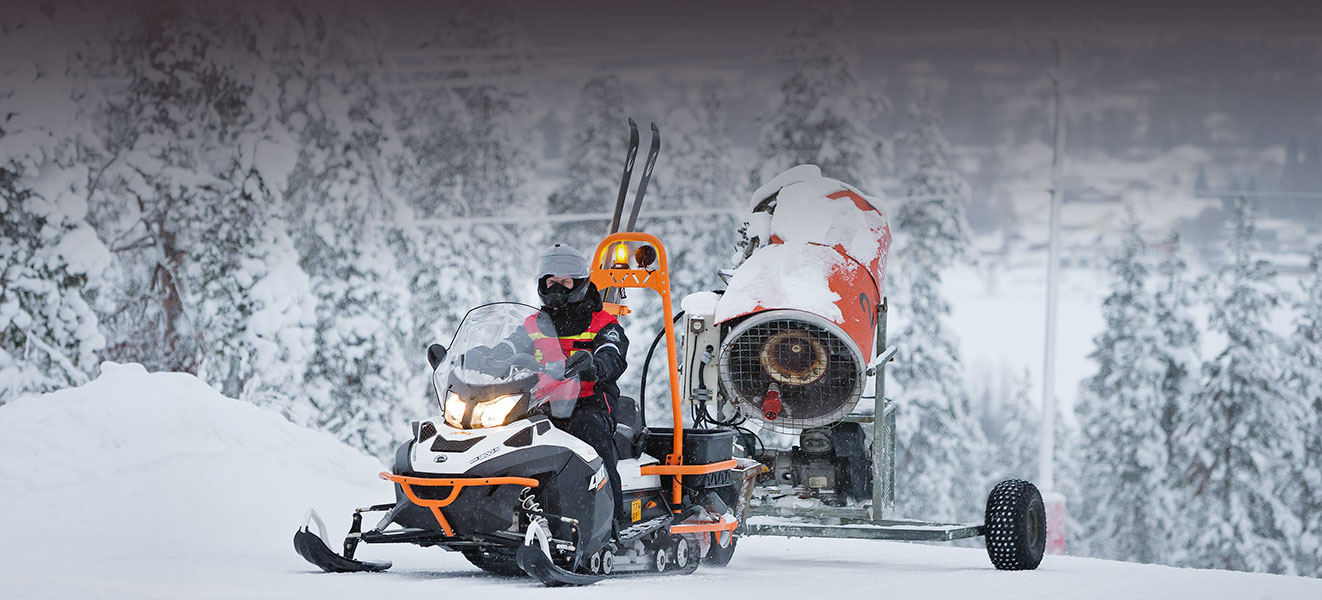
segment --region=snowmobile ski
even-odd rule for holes
[[[572,572],[564,569],[555,564],[550,555],[550,535],[543,524],[533,523],[525,533],[524,542],[519,547],[516,554],[516,560],[519,567],[548,587],[575,586],[592,585],[606,576]]]
[[[517,561],[520,568],[533,577],[548,587],[577,586],[593,585],[607,576],[572,572],[555,565],[549,556],[537,545],[521,545],[517,553]]]
[[[634,231],[638,215],[659,153],[661,141],[658,128],[655,123],[651,123],[651,140],[648,155],[645,162],[644,168],[631,210],[625,231]]]
[[[324,523],[316,512],[310,510],[305,523],[295,534],[293,541],[296,552],[306,560],[326,572],[336,573],[357,572],[377,572],[389,569],[393,564],[388,561],[362,561],[337,554],[328,547],[324,540],[325,530]],[[308,526],[314,522],[317,526],[320,534],[311,532]]]
[[[294,536],[294,545],[296,552],[306,560],[326,572],[335,573],[358,572],[377,572],[389,569],[393,564],[388,561],[377,562],[371,561],[362,561],[346,558],[332,551],[317,534],[311,532],[305,527],[299,529]]]
[[[619,232],[624,206],[626,202],[628,188],[632,178],[632,174],[639,146],[639,134],[636,122],[630,117],[628,121],[630,129],[630,135],[626,158],[616,203],[615,205],[608,235]]]

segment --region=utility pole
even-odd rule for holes
[[[1048,261],[1046,288],[1046,313],[1043,368],[1043,392],[1042,421],[1039,458],[1039,479],[1044,491],[1054,491],[1054,424],[1056,411],[1055,384],[1056,340],[1058,301],[1060,236],[1059,225],[1062,198],[1061,175],[1065,137],[1063,98],[1060,79],[1063,60],[1063,51],[1059,39],[1052,39],[1055,58],[1054,67],[1046,71],[1052,83],[1054,101],[1053,150],[1049,228]]]
[[[1042,65],[1053,87],[1054,110],[1053,121],[1053,155],[1051,177],[1051,197],[1050,208],[1043,367],[1043,395],[1039,453],[1039,480],[1047,511],[1047,551],[1056,554],[1065,553],[1065,497],[1055,492],[1054,469],[1054,447],[1056,410],[1055,383],[1056,341],[1059,277],[1060,215],[1063,199],[1061,171],[1063,167],[1065,140],[1065,125],[1062,80],[1064,51],[1059,37],[1052,40],[1054,64],[1048,67],[1029,41],[1029,47]]]

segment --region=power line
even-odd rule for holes
[[[1284,191],[1268,192],[1241,190],[1201,190],[1194,193],[1195,198],[1221,199],[1242,197],[1246,198],[1291,200],[1292,199],[1322,199],[1322,193],[1314,192],[1288,192]]]
[[[440,219],[426,219],[414,221],[419,227],[440,227],[491,224],[530,224],[603,221],[608,222],[612,219],[613,212],[594,212],[592,213],[577,213],[493,216],[467,217],[460,217]],[[665,218],[669,217],[738,215],[743,210],[732,208],[694,209],[686,209],[651,211],[641,214],[642,218]]]

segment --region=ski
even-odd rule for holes
[[[296,532],[293,542],[296,552],[306,560],[326,572],[335,573],[362,572],[379,572],[390,568],[392,564],[387,561],[377,562],[356,560],[339,555],[332,551],[318,535],[309,531],[306,525]]]
[[[630,137],[625,162],[618,194],[608,235],[618,232],[627,195],[627,191],[632,178],[632,174],[639,146],[639,134],[636,122],[630,117],[628,121],[630,129]]]
[[[518,565],[527,573],[548,587],[575,586],[591,585],[605,578],[606,576],[577,573],[563,569],[555,564],[542,550],[538,545],[525,544],[519,547],[516,557]]]
[[[651,123],[651,139],[649,151],[645,163],[644,168],[631,210],[625,231],[634,231],[638,215],[659,153],[661,141],[658,128],[655,123]]]

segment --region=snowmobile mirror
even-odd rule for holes
[[[579,350],[572,354],[565,363],[564,378],[570,378],[576,376],[592,363],[593,356],[591,350]]]
[[[439,344],[430,344],[427,350],[427,359],[432,369],[435,369],[445,358],[447,354],[447,349],[443,346]]]

